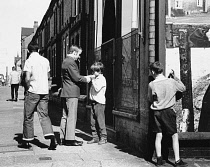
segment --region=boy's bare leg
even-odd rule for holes
[[[162,137],[162,133],[157,133],[156,136],[155,142],[155,146],[157,157],[161,157],[162,156],[161,153],[161,145]]]
[[[172,143],[175,157],[175,161],[178,161],[180,159],[179,150],[179,144],[178,133],[174,133],[176,134],[172,135]]]

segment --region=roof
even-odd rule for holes
[[[28,36],[32,34],[33,32],[34,34],[34,28],[26,28],[22,27],[21,30],[21,36]]]

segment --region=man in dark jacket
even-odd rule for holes
[[[84,142],[80,141],[75,140],[75,132],[77,117],[78,97],[80,96],[80,92],[79,83],[82,82],[90,82],[90,77],[88,76],[81,76],[79,70],[78,66],[75,61],[80,58],[80,54],[82,53],[82,49],[76,46],[71,46],[68,51],[67,56],[64,60],[62,64],[62,85],[61,96],[63,103],[63,115],[61,119],[61,123],[60,125],[61,131],[60,135],[61,140],[61,144],[63,144],[67,146],[81,146]]]

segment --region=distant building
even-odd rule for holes
[[[19,55],[18,53],[16,57],[14,57],[14,64],[16,68],[17,71],[21,72],[21,57]]]
[[[210,0],[168,0],[166,5],[167,7],[166,12],[169,17],[176,17],[188,15],[195,14],[197,14],[205,12],[205,13],[209,11],[210,9]]]
[[[34,21],[34,27],[32,28],[28,28],[22,27],[21,30],[21,63],[22,67],[24,66],[25,62],[25,61],[27,58],[27,49],[28,45],[31,41],[34,35],[35,34],[38,27],[38,22],[36,21]]]

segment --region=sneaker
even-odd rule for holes
[[[165,166],[166,162],[166,161],[161,158],[163,157],[157,157],[157,162],[156,166],[161,167],[161,166]]]
[[[98,145],[106,144],[107,143],[107,139],[103,138],[102,137],[98,143]]]
[[[189,165],[185,162],[184,163],[181,159],[175,162],[175,167],[185,167]]]

